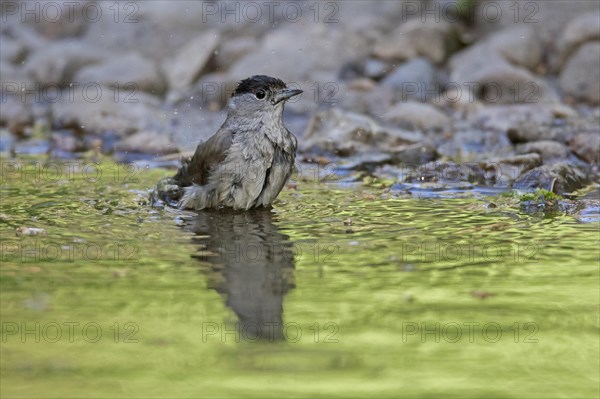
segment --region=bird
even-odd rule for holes
[[[206,141],[198,145],[193,156],[182,160],[181,166],[174,177],[161,180],[155,190],[159,198],[182,209],[199,210],[213,208],[231,208],[235,210],[248,210],[253,208],[270,206],[283,188],[293,171],[297,145],[297,138],[283,124],[283,112],[285,103],[291,98],[301,94],[302,90],[290,88],[280,79],[264,75],[254,75],[238,83],[227,104],[227,116],[225,121],[217,132]]]

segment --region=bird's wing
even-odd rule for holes
[[[265,138],[264,134],[251,131],[247,131],[239,135],[233,140],[230,148],[217,173],[212,173],[210,181],[216,189],[215,196],[219,204],[238,209],[248,209],[254,206],[264,186],[266,176],[273,160],[273,147],[271,142]]]
[[[234,136],[233,131],[227,128],[221,127],[213,136],[206,141],[198,145],[194,154],[189,160],[186,160],[178,172],[175,178],[182,186],[188,186],[192,184],[204,185],[208,183],[211,169],[220,164],[226,157],[227,151],[231,146]]]

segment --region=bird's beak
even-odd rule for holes
[[[283,101],[285,101],[294,96],[301,94],[304,91],[297,89],[285,89],[275,96],[273,104],[275,105]]]

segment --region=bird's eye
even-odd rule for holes
[[[260,89],[256,92],[256,94],[255,95],[257,99],[261,99],[261,100],[265,98],[266,96],[266,92],[264,90]]]

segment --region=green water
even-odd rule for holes
[[[282,192],[271,212],[190,214],[147,206],[147,189],[161,177],[173,172],[157,169],[125,170],[105,161],[97,181],[76,166],[72,177],[40,172],[21,175],[17,169],[5,169],[1,186],[2,265],[0,270],[2,337],[0,355],[2,397],[376,397],[599,397],[599,223],[582,223],[568,215],[545,217],[502,208],[486,209],[484,198],[426,199],[392,195],[379,188],[304,181]],[[16,236],[19,227],[44,228],[46,235]],[[256,337],[267,326],[270,334]]]

